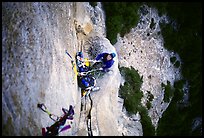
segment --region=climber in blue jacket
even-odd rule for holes
[[[96,60],[101,60],[103,64],[102,69],[103,67],[103,71],[107,71],[109,67],[110,68],[113,64],[114,62],[113,58],[117,55],[114,53],[103,53],[99,54],[96,58]]]

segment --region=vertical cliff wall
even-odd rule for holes
[[[73,105],[75,110],[74,120],[66,122],[71,125],[72,128],[59,134],[60,135],[87,135],[87,125],[81,125],[81,121],[86,118],[87,112],[80,112],[81,104],[81,97],[71,62],[71,58],[64,53],[66,49],[74,59],[77,51],[82,51],[86,57],[90,56],[87,51],[91,45],[87,45],[86,41],[92,41],[94,37],[101,38],[95,42],[101,46],[105,45],[102,52],[115,52],[115,49],[105,37],[105,26],[104,15],[100,3],[94,8],[87,3],[40,3],[36,2],[32,3],[2,3],[2,126],[3,130],[2,135],[41,135],[41,128],[49,126],[54,123],[45,112],[36,107],[38,103],[44,103],[49,111],[58,116],[63,115],[62,107],[69,109],[69,105]],[[114,80],[115,77],[110,77],[104,78],[100,91],[93,94],[93,113],[92,111],[93,131],[94,135],[118,135],[117,128],[117,117],[114,116],[118,99],[117,95],[119,84],[119,79]],[[116,58],[114,67],[115,75],[119,77],[119,73],[117,69],[118,62]],[[107,79],[113,80],[104,85]],[[107,97],[111,98],[106,102]],[[99,79],[97,83],[101,84]],[[103,105],[105,101],[107,106]],[[113,127],[111,130],[109,124]],[[107,121],[103,122],[106,117]],[[113,81],[115,85],[111,85]],[[94,99],[94,94],[97,98]],[[106,93],[109,95],[102,95]],[[110,123],[113,119],[114,121]]]
[[[72,3],[2,3],[2,121],[3,135],[41,135],[41,128],[53,124],[53,121],[48,116],[48,115],[37,108],[37,103],[44,103],[50,112],[59,116],[63,113],[61,109],[63,107],[68,109],[70,104],[74,105],[77,113],[81,102],[78,102],[80,98],[80,94],[77,87],[76,80],[73,80],[74,73],[71,66],[70,58],[65,53],[65,49],[67,49],[73,57],[77,49],[77,38],[74,23],[74,17],[75,5]],[[77,125],[78,114],[75,114],[76,120],[74,120],[72,132]],[[70,134],[71,130],[66,132]]]

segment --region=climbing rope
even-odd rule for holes
[[[88,132],[88,136],[93,136],[91,125],[91,113],[93,102],[91,98],[91,96],[89,93],[89,98],[91,102],[90,103],[91,106],[89,112],[87,116],[88,120],[87,118],[87,126]]]

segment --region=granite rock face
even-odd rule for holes
[[[129,67],[132,66],[143,76],[143,83],[141,89],[146,96],[141,100],[145,106],[148,98],[147,93],[148,90],[154,97],[149,113],[153,123],[156,127],[158,120],[169,104],[163,102],[163,91],[161,88],[161,83],[166,84],[168,79],[172,85],[174,80],[179,79],[179,68],[176,70],[170,62],[170,57],[176,55],[179,61],[179,56],[164,49],[163,44],[162,36],[158,34],[159,30],[159,21],[166,21],[166,17],[159,17],[154,10],[144,6],[144,10],[141,13],[141,22],[128,34],[123,37],[125,38],[118,37],[118,42],[113,46],[106,37],[105,16],[100,2],[97,2],[97,6],[93,7],[87,2],[70,2],[60,3],[56,2],[48,3],[44,2],[20,3],[3,2],[2,5],[2,130],[2,135],[6,135],[41,136],[41,128],[49,126],[54,123],[46,113],[37,108],[37,103],[44,103],[50,112],[58,116],[63,115],[62,107],[69,108],[69,105],[73,105],[75,111],[74,120],[65,122],[72,125],[69,130],[61,132],[59,135],[70,136],[70,135],[79,136],[83,135],[88,136],[88,131],[86,122],[89,109],[91,108],[91,122],[92,132],[94,136],[105,136],[109,135],[116,136],[118,135],[143,136],[142,126],[139,113],[128,117],[123,106],[123,99],[118,98],[118,92],[122,79],[117,65]],[[87,99],[86,104],[86,110],[81,111],[81,105],[84,101],[81,100],[81,94],[80,89],[77,84],[77,80],[73,71],[70,57],[65,54],[66,49],[74,59],[77,51],[82,51],[85,57],[92,59],[98,54],[102,52],[116,52],[115,62],[111,69],[112,71],[107,73],[102,77],[96,80],[100,90],[90,94],[92,101],[92,108],[90,107],[91,100]],[[151,26],[151,22],[154,22]]]

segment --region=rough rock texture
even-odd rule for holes
[[[119,111],[122,111],[122,109],[118,110],[118,90],[120,83],[120,74],[118,68],[118,61],[116,56],[114,65],[111,68],[112,72],[106,74],[101,78],[97,78],[97,86],[100,86],[100,90],[96,92],[90,94],[93,104],[91,111],[91,124],[92,132],[94,136],[105,136],[109,135],[111,136],[122,135],[118,130],[118,121]],[[85,5],[77,5],[80,6],[85,6],[87,10],[85,11],[78,10],[77,13],[81,15],[77,20],[80,26],[86,26],[86,21],[90,22],[90,18],[93,25],[93,30],[89,34],[85,36],[80,34],[77,36],[82,40],[78,42],[82,45],[81,49],[85,52],[85,57],[89,57],[91,59],[95,58],[98,53],[105,52],[116,52],[115,48],[111,44],[109,40],[105,36],[105,25],[104,14],[101,8],[100,2],[94,9],[89,5],[83,4]],[[90,109],[90,101],[88,97],[86,100],[86,110],[81,112],[79,130],[77,135],[88,135],[87,130],[87,126],[86,121],[88,113]],[[88,54],[91,46],[91,54]],[[81,33],[85,32],[83,28]],[[85,13],[88,12],[89,14]],[[77,8],[80,9],[82,8]]]
[[[141,89],[144,95],[142,102],[145,107],[148,100],[148,92],[150,92],[154,97],[153,101],[151,101],[152,106],[149,110],[149,114],[152,120],[153,125],[157,128],[157,124],[163,113],[167,108],[169,103],[165,103],[163,100],[164,96],[164,91],[161,86],[161,83],[167,84],[167,79],[173,86],[173,82],[181,78],[180,73],[180,68],[175,68],[173,64],[170,61],[170,57],[174,56],[180,61],[179,56],[175,53],[166,50],[163,46],[164,42],[160,32],[159,22],[168,22],[166,16],[159,17],[156,9],[150,8],[145,5],[141,9],[140,13],[140,20],[137,26],[131,30],[130,34],[126,34],[122,39],[119,35],[118,38],[118,42],[114,45],[118,53],[119,60],[119,64],[122,66],[128,67],[132,66],[136,71],[137,69],[141,77],[143,75],[143,83]],[[145,12],[141,12],[142,11],[147,11]]]
[[[35,2],[33,3],[2,3],[2,129],[2,135],[41,135],[41,128],[49,126],[53,124],[53,122],[48,115],[37,108],[37,103],[44,103],[50,112],[59,116],[62,115],[61,107],[68,108],[70,104],[74,106],[75,112],[74,121],[67,121],[72,127],[67,131],[62,132],[58,135],[74,135],[79,136],[84,135],[88,135],[86,122],[91,100],[87,99],[86,110],[81,111],[81,95],[71,63],[71,59],[64,53],[66,49],[74,59],[76,51],[82,51],[85,57],[92,59],[100,52],[118,52],[111,72],[107,73],[102,77],[97,79],[97,85],[100,86],[100,90],[90,94],[93,104],[91,112],[91,123],[93,135],[99,135],[103,136],[108,135],[131,135],[142,136],[142,126],[140,122],[140,115],[127,116],[124,108],[123,110],[123,99],[118,98],[118,91],[120,83],[122,79],[118,69],[118,64],[129,67],[131,65],[139,71],[140,75],[143,75],[143,82],[142,89],[145,94],[148,90],[155,96],[149,113],[153,120],[155,126],[164,109],[167,107],[167,103],[161,104],[163,97],[163,91],[161,90],[160,83],[169,80],[172,84],[175,79],[179,78],[178,69],[174,69],[172,64],[170,63],[169,58],[174,53],[170,53],[162,48],[163,42],[160,35],[156,35],[159,29],[158,20],[160,20],[154,12],[150,12],[145,15],[141,15],[143,21],[127,35],[123,38],[118,38],[118,43],[113,47],[110,42],[106,37],[105,21],[105,17],[100,3],[98,2],[96,7],[91,7],[88,2],[80,3],[54,3],[43,3]],[[149,29],[151,17],[157,22],[153,29]],[[143,102],[145,105],[146,99],[144,96]],[[159,114],[154,116],[155,111]]]
[[[80,93],[77,87],[77,82],[73,78],[74,74],[71,68],[71,63],[69,58],[65,53],[65,48],[71,53],[72,57],[76,51],[77,41],[75,28],[73,22],[73,12],[75,8],[73,3],[2,3],[2,82],[2,117],[3,135],[41,135],[41,128],[52,124],[53,122],[48,116],[48,115],[37,108],[37,103],[44,103],[47,107],[49,111],[59,116],[62,115],[61,107],[68,108],[70,104],[74,105],[76,112],[79,112],[80,104],[79,100],[80,98]],[[78,114],[76,114],[76,119],[73,124],[71,130],[64,133],[70,134],[78,124],[77,122]]]
[[[107,52],[116,50],[105,37],[105,28],[104,15],[100,3],[94,8],[87,3],[2,3],[2,87],[2,119],[3,135],[41,135],[41,128],[49,126],[54,123],[47,114],[37,108],[37,103],[44,103],[50,112],[58,116],[62,115],[61,107],[68,108],[71,103],[75,108],[75,114],[74,119],[71,124],[72,128],[59,134],[60,135],[87,135],[87,126],[81,125],[83,118],[86,119],[86,111],[80,113],[81,101],[80,90],[77,85],[77,81],[71,64],[71,59],[65,53],[66,49],[74,59],[76,52],[82,50],[87,57],[89,56],[86,51],[90,46],[84,43],[96,36],[102,40],[96,44],[106,45],[103,50]],[[94,135],[118,135],[117,126],[117,118],[115,114],[118,99],[117,94],[120,80],[107,76],[104,80],[100,80],[98,84],[101,82],[101,91],[93,94],[93,100],[92,123]],[[117,67],[118,63],[117,58],[114,67],[114,71],[112,75],[119,77],[119,72]],[[108,79],[110,79],[110,83],[105,83]],[[72,122],[67,121],[67,124]]]

